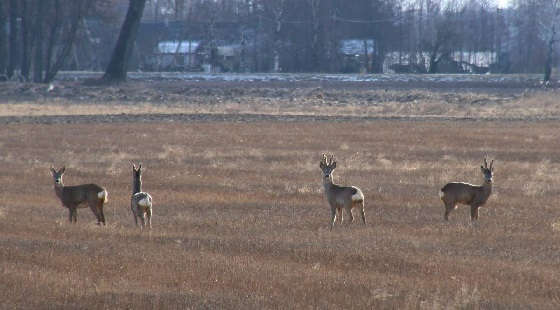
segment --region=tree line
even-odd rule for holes
[[[95,21],[121,31],[132,30],[132,34],[116,45],[118,31],[110,31],[108,42],[89,57],[108,69],[119,53],[122,70],[134,69],[142,64],[137,60],[128,68],[128,58],[133,58],[134,36],[139,24],[122,22],[135,4],[142,9],[134,16],[144,22],[159,23],[173,22],[180,25],[180,31],[175,40],[198,40],[211,51],[221,41],[239,46],[240,54],[232,70],[244,72],[347,72],[349,65],[358,63],[364,72],[384,72],[389,69],[400,72],[436,73],[448,70],[450,65],[469,72],[523,73],[545,72],[545,79],[549,79],[551,69],[557,62],[556,46],[560,8],[559,0],[513,0],[508,7],[499,7],[490,0],[273,0],[0,0],[0,74],[10,78],[17,73],[22,79],[37,82],[49,82],[60,69],[91,69],[93,61],[77,63],[70,60],[82,44],[91,44],[95,39],[87,21]],[[359,53],[348,55],[343,52],[344,41],[363,42]],[[136,51],[144,54],[150,51]]]

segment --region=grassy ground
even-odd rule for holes
[[[274,122],[234,123],[125,123],[105,124],[7,125],[0,127],[0,184],[3,192],[0,207],[0,308],[115,309],[260,309],[351,308],[390,309],[557,309],[560,305],[560,210],[557,206],[560,178],[558,122],[431,122],[377,121],[353,123],[345,122],[290,123]],[[367,227],[359,223],[337,225],[332,232],[328,230],[329,210],[322,193],[319,159],[324,151],[334,152],[338,159],[335,182],[360,186],[366,196]],[[470,226],[468,208],[461,207],[451,214],[449,223],[443,222],[443,207],[437,191],[448,181],[481,182],[480,165],[485,154],[495,159],[495,186],[486,207],[482,208],[478,226]],[[110,201],[105,210],[108,226],[98,227],[89,209],[79,209],[77,226],[67,223],[67,212],[56,200],[48,167],[66,165],[65,185],[95,182],[108,188]],[[132,180],[128,159],[140,160],[146,168],[143,188],[154,196],[154,230],[139,232],[128,207]]]
[[[0,116],[43,115],[65,115],[169,113],[209,113],[226,114],[237,113],[359,116],[382,117],[392,116],[419,117],[457,117],[477,119],[491,118],[510,119],[560,119],[559,89],[543,89],[531,84],[493,83],[450,83],[426,85],[399,81],[380,83],[348,82],[245,82],[139,81],[108,87],[85,85],[80,82],[58,82],[51,86],[39,84],[0,83]]]

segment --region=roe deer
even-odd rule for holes
[[[64,207],[69,208],[69,218],[70,222],[77,223],[77,208],[85,208],[87,204],[97,218],[98,224],[106,225],[103,210],[104,205],[108,200],[108,193],[106,189],[95,184],[85,184],[73,186],[64,186],[62,179],[62,177],[65,171],[65,167],[63,167],[58,171],[51,167],[50,169],[54,180],[54,187],[56,195],[60,200]]]
[[[457,207],[458,203],[471,206],[471,223],[478,219],[478,209],[486,203],[492,191],[493,171],[493,159],[489,166],[485,157],[484,162],[484,166],[480,166],[484,181],[482,185],[478,186],[466,183],[458,182],[452,182],[445,185],[441,190],[439,194],[441,199],[445,205],[445,210],[444,219],[447,221],[450,212]]]
[[[131,160],[133,172],[133,184],[131,200],[131,208],[134,218],[136,226],[138,226],[138,218],[140,219],[141,229],[143,229],[146,224],[146,216],[150,230],[152,227],[151,221],[152,213],[152,199],[151,195],[145,192],[142,192],[142,167],[141,163],[137,168]]]
[[[338,185],[333,183],[333,177],[332,175],[333,171],[336,167],[336,163],[334,155],[326,156],[328,155],[324,154],[320,164],[323,176],[323,183],[327,200],[331,208],[331,231],[335,224],[337,212],[340,212],[340,221],[343,222],[343,208],[345,209],[350,217],[350,221],[353,222],[354,218],[352,213],[352,209],[357,206],[361,206],[361,215],[364,225],[366,222],[364,204],[364,196],[361,190],[354,186],[347,187]]]

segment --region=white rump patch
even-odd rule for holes
[[[439,195],[440,199],[443,199],[444,195],[444,193],[441,189],[439,192]]]
[[[363,201],[364,199],[364,197],[360,189],[359,189],[355,187],[351,187],[357,190],[355,194],[351,196],[351,200],[354,201]]]
[[[102,192],[98,192],[98,195],[97,193],[99,199],[105,199],[106,197],[106,191],[100,191]]]
[[[149,198],[147,197],[144,198],[138,201],[138,205],[144,207],[149,207],[151,204],[151,202]]]

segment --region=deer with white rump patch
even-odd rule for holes
[[[324,153],[320,165],[323,176],[323,183],[327,200],[331,208],[331,230],[334,226],[336,221],[337,213],[339,211],[341,224],[343,221],[343,208],[346,210],[350,218],[350,222],[355,221],[351,210],[355,207],[361,207],[361,215],[364,225],[366,222],[364,204],[364,196],[361,190],[354,186],[347,187],[338,185],[333,183],[333,178],[332,174],[336,166],[336,161],[333,154],[329,156]]]
[[[478,214],[479,208],[483,206],[491,195],[494,169],[493,168],[493,159],[489,166],[486,157],[484,160],[484,166],[480,167],[484,179],[483,184],[479,186],[461,182],[452,182],[445,185],[440,192],[440,198],[443,202],[445,206],[445,210],[444,219],[447,221],[450,212],[456,208],[458,203],[471,206],[471,222],[478,220]]]
[[[65,171],[65,167],[63,167],[57,171],[52,167],[50,168],[54,181],[54,187],[56,195],[60,200],[64,207],[69,208],[69,218],[70,222],[77,223],[77,208],[85,208],[87,204],[97,218],[98,224],[102,224],[105,225],[105,219],[103,211],[104,204],[108,202],[108,193],[106,189],[96,184],[85,184],[73,186],[64,186],[62,179],[62,177]]]
[[[152,215],[152,199],[151,195],[146,192],[142,192],[142,166],[140,163],[137,168],[134,163],[131,161],[133,172],[132,194],[131,199],[131,209],[134,217],[135,223],[138,227],[138,219],[140,219],[140,228],[143,229],[146,224],[146,217],[150,230],[152,227],[151,221]]]

